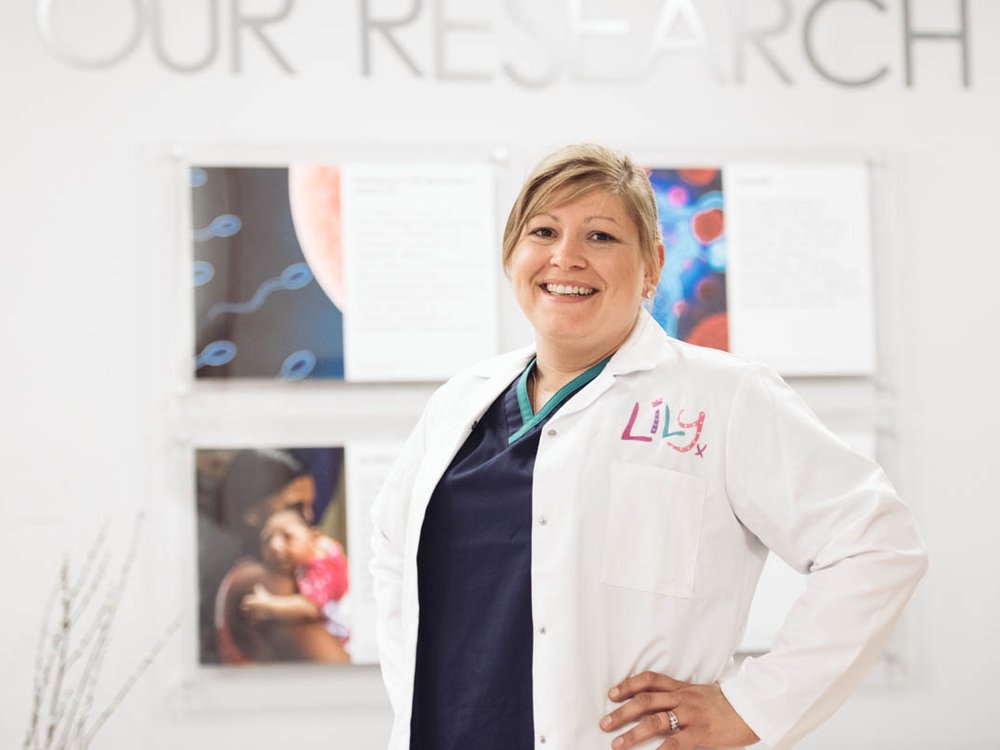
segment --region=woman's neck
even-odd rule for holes
[[[536,410],[561,388],[586,370],[615,353],[628,338],[632,328],[610,343],[583,345],[575,345],[560,341],[537,340],[536,360],[533,375],[535,381],[534,385],[538,403],[534,405]]]

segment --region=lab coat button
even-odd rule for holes
[[[547,633],[547,628],[543,625],[539,627],[539,633],[543,635]]]
[[[543,526],[547,525],[548,521],[547,517],[543,516],[539,516],[539,524]]]
[[[546,738],[544,735],[540,735],[539,738],[539,743],[544,745],[545,743],[546,745]]]
[[[547,436],[554,437],[558,434],[556,429],[549,428],[547,432]]]

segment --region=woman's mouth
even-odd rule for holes
[[[570,285],[545,283],[541,286],[545,291],[554,296],[571,296],[584,297],[592,295],[597,291],[593,288],[579,285]]]

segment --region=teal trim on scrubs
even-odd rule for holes
[[[611,357],[609,356],[591,367],[560,388],[545,404],[537,414],[532,412],[529,396],[527,390],[527,382],[531,372],[535,366],[536,358],[532,359],[519,378],[517,384],[517,396],[522,418],[522,426],[508,438],[508,444],[512,444],[546,418],[553,411],[558,408],[567,397],[594,379],[601,373]]]

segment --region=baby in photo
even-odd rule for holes
[[[298,594],[275,595],[261,584],[256,585],[253,592],[243,598],[241,606],[248,615],[255,619],[304,620],[325,619],[328,632],[346,643],[349,637],[344,598],[348,590],[347,558],[340,544],[311,527],[296,511],[286,510],[275,513],[268,518],[261,532],[262,556],[266,565],[294,577]]]

